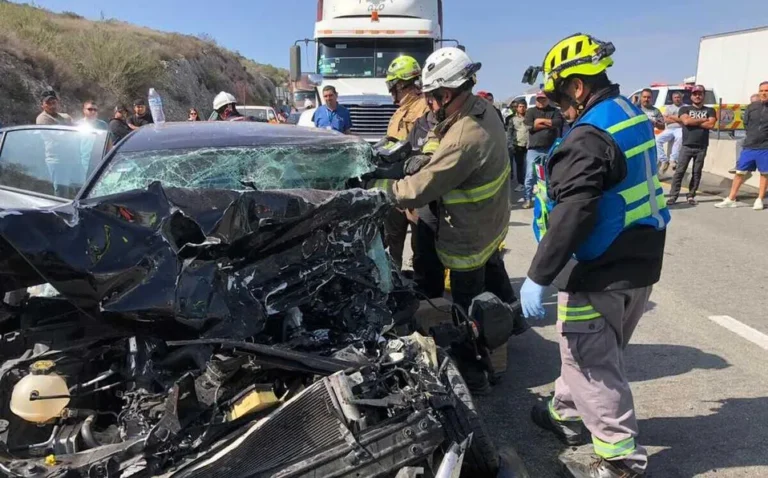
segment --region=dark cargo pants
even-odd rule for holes
[[[393,209],[384,220],[384,244],[389,250],[390,254],[397,266],[398,270],[402,269],[403,258],[405,242],[407,234],[409,222],[404,212]]]
[[[553,419],[563,422],[573,422],[582,421],[591,434],[596,454],[608,460],[621,460],[634,471],[643,473],[647,465],[647,451],[635,443],[638,429],[631,390],[625,374],[623,353],[644,311],[651,292],[651,286],[635,289],[589,293],[575,293],[559,292],[558,297],[558,330],[562,365],[560,377],[555,381],[555,393],[549,409]]]

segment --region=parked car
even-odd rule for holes
[[[238,105],[237,109],[242,115],[254,117],[258,121],[273,124],[278,124],[279,122],[276,110],[269,106],[260,106]]]
[[[85,183],[88,176],[99,164],[110,145],[109,136],[106,131],[65,126],[28,125],[0,129],[0,209],[30,208],[53,206],[72,201]]]

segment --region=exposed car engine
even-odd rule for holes
[[[0,217],[0,242],[6,274],[0,274],[0,283],[5,291],[47,283],[59,293],[51,297],[27,297],[18,305],[3,304],[0,324],[0,471],[12,477],[135,477],[454,476],[460,468],[468,476],[496,476],[500,460],[454,364],[432,339],[415,332],[409,320],[419,304],[402,277],[390,270],[377,230],[389,206],[382,194],[360,191],[243,192],[166,190],[155,184],[147,189],[74,204],[51,212],[32,211]]]

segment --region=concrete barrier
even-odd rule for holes
[[[704,166],[704,172],[732,180],[733,175],[727,171],[735,167],[736,161],[741,151],[742,140],[728,139],[716,139],[711,137]],[[759,181],[759,174],[752,174],[744,184],[757,188]]]

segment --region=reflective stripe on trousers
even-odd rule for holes
[[[620,458],[628,455],[634,453],[636,449],[635,440],[631,437],[613,444],[607,443],[594,436],[592,438],[595,454],[608,460]]]

